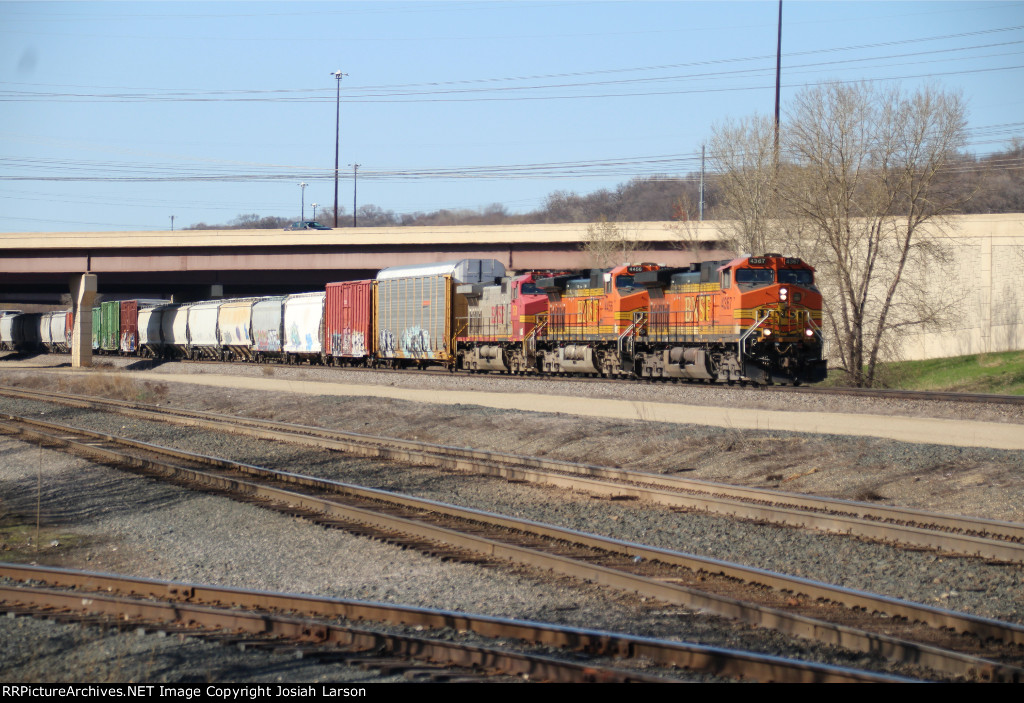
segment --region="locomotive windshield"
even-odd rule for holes
[[[542,290],[538,288],[536,284],[532,282],[524,282],[521,287],[521,295],[540,295],[544,294]]]
[[[617,289],[626,289],[635,287],[634,277],[629,275],[621,275],[616,278],[616,282],[615,284]]]
[[[742,285],[762,286],[770,284],[774,282],[774,271],[771,269],[737,269],[735,272],[735,280],[737,284]]]
[[[814,279],[813,272],[805,269],[779,269],[779,282],[782,283],[810,286],[814,284]]]

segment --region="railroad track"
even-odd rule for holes
[[[931,391],[845,387],[781,386],[709,384],[681,379],[662,378],[646,379],[592,377],[578,374],[567,374],[514,376],[509,374],[497,374],[498,377],[540,380],[554,378],[582,383],[615,384],[628,383],[705,385],[712,388],[729,389],[744,389],[751,392],[788,393],[812,395],[839,395],[878,399],[912,400],[936,402],[957,402],[1008,405],[1024,405],[1024,395],[987,394],[945,391]],[[425,369],[405,369],[393,372],[407,375],[450,378],[452,372],[429,367]],[[343,370],[354,373],[378,373],[392,371],[388,369],[353,366],[345,366]],[[220,366],[226,362],[211,360],[198,360],[176,359],[176,363]],[[132,363],[140,368],[149,368],[162,362],[140,358]],[[8,353],[9,358],[17,358],[18,354]],[[488,372],[473,375],[486,376]],[[97,354],[98,359],[105,359]]]
[[[134,418],[179,423],[193,427],[334,450],[358,455],[551,486],[608,497],[639,499],[680,509],[704,511],[739,518],[809,529],[1013,563],[1024,563],[1024,524],[784,492],[777,490],[736,486],[681,477],[441,445],[199,411],[55,393],[0,387],[0,395],[61,403],[78,407],[118,412]]]
[[[0,611],[56,614],[52,608],[75,619],[116,616],[119,627],[124,628],[126,615],[165,631],[169,625],[193,636],[205,634],[227,644],[282,649],[312,658],[411,671],[414,676],[434,681],[478,680],[482,669],[506,675],[553,682],[670,682],[679,679],[666,672],[647,672],[626,668],[639,662],[648,667],[679,668],[701,674],[763,682],[818,683],[908,681],[904,677],[720,648],[549,624],[416,607],[147,579],[20,564],[0,564],[0,578],[16,583],[5,585],[0,581]],[[451,630],[504,641],[503,645],[452,642]],[[528,652],[537,646],[570,652],[572,661]],[[397,633],[366,629],[368,621],[402,629]],[[506,641],[519,640],[527,651],[517,651]],[[431,632],[448,630],[448,638],[431,637]],[[408,661],[412,658],[429,660],[429,665]],[[348,651],[339,656],[338,646]]]
[[[323,524],[380,539],[443,558],[502,565],[508,561],[728,617],[831,644],[929,668],[946,675],[985,680],[1024,681],[1023,626],[715,560],[431,501],[208,457],[33,420],[9,419],[3,423],[3,431],[49,446],[57,446],[108,464],[222,493]]]

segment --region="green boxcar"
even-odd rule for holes
[[[120,350],[120,301],[108,301],[101,303],[101,317],[100,348],[104,351],[117,354]]]

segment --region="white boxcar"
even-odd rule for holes
[[[164,356],[180,356],[185,354],[188,346],[188,311],[189,305],[172,305],[163,310],[160,321],[162,352]]]
[[[46,349],[52,352],[66,352],[69,348],[66,336],[68,311],[43,313],[40,328],[40,341]]]
[[[23,319],[21,311],[13,310],[0,311],[0,349],[7,350],[15,350],[22,337],[21,332],[21,326]]]
[[[285,335],[283,349],[288,360],[307,359],[311,361],[322,360],[324,308],[326,292],[314,292],[287,296],[284,301],[283,312],[284,331]]]
[[[258,298],[223,300],[218,313],[218,324],[221,347],[226,358],[235,358],[252,359],[252,309]]]
[[[164,347],[162,331],[162,321],[164,313],[171,306],[162,305],[162,306],[148,307],[138,310],[138,347],[140,355],[155,357],[162,354]]]
[[[188,311],[188,340],[187,355],[191,358],[219,358],[221,352],[218,329],[218,311],[223,301],[216,300],[196,303],[189,306]]]
[[[252,311],[252,326],[253,354],[257,361],[282,356],[284,335],[283,328],[283,308],[285,295],[259,299],[254,305]]]

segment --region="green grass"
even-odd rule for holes
[[[875,387],[914,390],[935,390],[1012,395],[1024,395],[1024,351],[1001,353],[879,364],[875,373],[879,381]],[[842,373],[835,372],[823,385],[847,385]]]
[[[0,515],[0,562],[29,562],[76,547],[83,541],[80,536],[63,532],[44,526],[39,531],[38,542],[34,523],[9,514]]]

